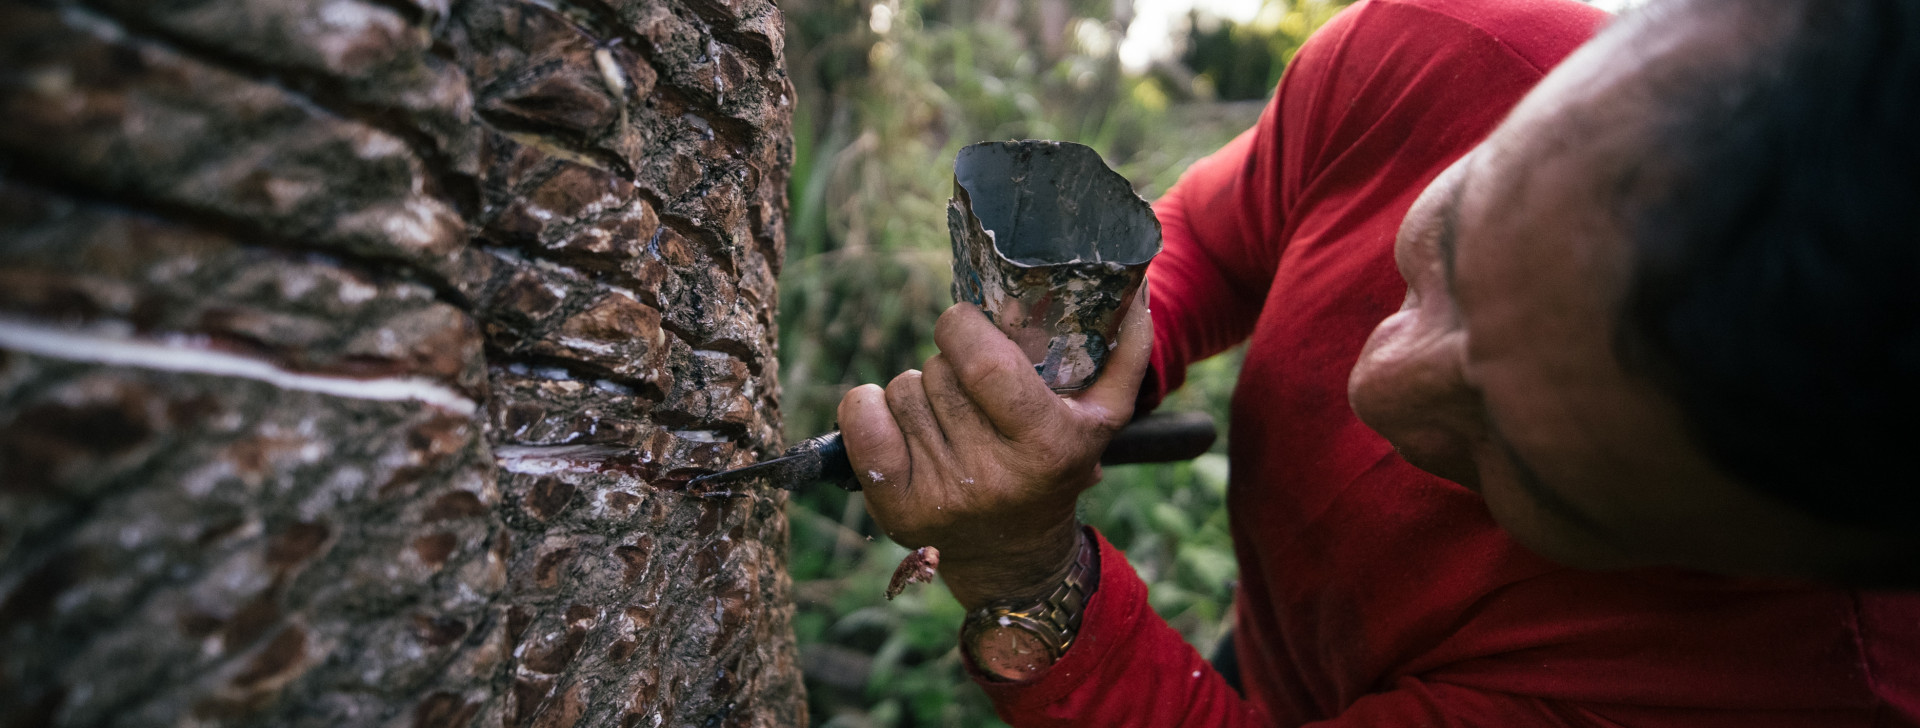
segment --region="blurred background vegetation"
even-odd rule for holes
[[[1348,0],[1242,0],[1238,19],[1194,11],[1167,22],[1164,4],[1122,0],[785,0],[788,63],[797,89],[790,251],[782,274],[781,333],[783,404],[790,441],[831,429],[837,400],[853,385],[884,382],[933,354],[932,323],[949,303],[950,248],[944,220],[954,154],[963,145],[993,139],[1040,138],[1079,142],[1094,147],[1149,200],[1163,192],[1186,167],[1252,125],[1298,44]],[[857,496],[825,488],[792,500],[792,557],[799,611],[796,622],[815,726],[1000,726],[984,697],[963,675],[955,637],[964,613],[941,586],[916,587],[892,603],[882,599],[883,587],[905,550],[878,536]],[[1124,550],[1150,586],[1151,604],[1204,652],[1210,652],[1224,630],[1236,569],[1222,504],[1227,480],[1223,445],[1192,463],[1114,468],[1083,501],[1083,517]],[[1201,365],[1163,409],[1212,411],[1221,424],[1239,364],[1232,353]]]

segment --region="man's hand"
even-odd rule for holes
[[[1074,508],[1078,494],[1099,480],[1099,460],[1114,432],[1130,419],[1153,339],[1144,285],[1120,328],[1119,342],[1096,384],[1067,398],[1049,391],[1025,355],[972,304],[958,304],[943,313],[934,337],[941,353],[929,359],[922,370],[902,373],[884,389],[868,384],[850,391],[839,404],[838,419],[854,470],[863,486],[869,512],[892,539],[910,549],[930,545],[941,550],[940,572],[957,599],[970,610],[997,600],[1039,598],[1063,578],[1079,547]]]

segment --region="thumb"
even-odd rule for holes
[[[1094,384],[1069,398],[1067,403],[1075,411],[1118,428],[1130,419],[1151,353],[1154,337],[1147,284],[1142,283],[1119,327],[1117,345],[1111,350],[1104,370]]]

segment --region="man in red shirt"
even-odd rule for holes
[[[1920,726],[1920,597],[1753,578],[1919,583],[1912,476],[1897,477],[1920,379],[1913,234],[1920,226],[1920,10],[1911,0],[1677,0],[1631,18],[1582,47],[1606,16],[1566,0],[1362,0],[1333,21],[1300,52],[1260,125],[1194,168],[1158,205],[1167,247],[1150,271],[1151,306],[1135,305],[1101,382],[1070,399],[1051,395],[1019,352],[971,307],[955,306],[935,330],[942,353],[888,385],[851,391],[838,413],[857,471],[881,474],[866,485],[869,511],[899,543],[940,547],[943,580],[971,611],[961,641],[1003,717],[1019,726]],[[1097,458],[1112,430],[1179,383],[1186,365],[1246,339],[1250,345],[1234,402],[1230,511],[1242,574],[1236,636],[1244,699],[1147,607],[1144,587],[1119,552],[1073,520],[1076,496],[1098,480]]]

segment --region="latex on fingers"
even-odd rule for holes
[[[1073,512],[1077,495],[1099,479],[1098,461],[1113,433],[1129,419],[1153,338],[1144,294],[1131,308],[1102,378],[1091,387],[1067,398],[1050,392],[1018,347],[973,306],[959,303],[941,315],[934,337],[941,351],[919,370],[901,374],[884,388],[866,384],[844,396],[837,415],[870,514],[894,540],[910,548],[930,545],[941,549],[941,572],[956,596],[967,606],[1049,588],[1071,562],[1079,543]]]

